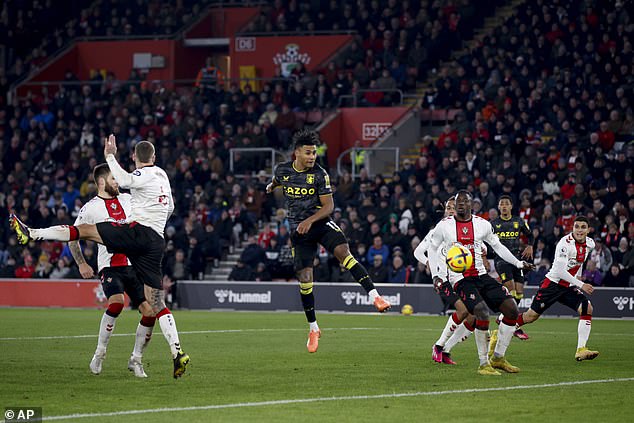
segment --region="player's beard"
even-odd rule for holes
[[[120,193],[118,189],[108,184],[106,184],[105,188],[106,194],[107,192],[110,196],[115,197],[119,195]]]

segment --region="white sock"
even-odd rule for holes
[[[446,343],[443,348],[443,351],[449,353],[454,346],[466,340],[473,334],[472,330],[467,329],[463,322],[454,332],[453,334]]]
[[[380,296],[377,290],[376,289],[372,289],[372,290],[368,292],[368,294],[373,303],[375,299]]]
[[[180,351],[180,345],[179,336],[176,327],[175,321],[173,315],[169,312],[165,314],[158,318],[159,323],[162,332],[171,349],[172,357],[175,358]]]
[[[312,322],[309,322],[310,330],[311,331],[319,331],[319,327],[316,321]]]
[[[515,325],[510,326],[501,321],[499,326],[498,333],[498,339],[495,347],[494,354],[495,357],[504,357],[506,351],[510,343],[514,333],[515,329]]]
[[[68,225],[58,225],[47,228],[38,229],[34,229],[30,228],[29,233],[30,237],[36,240],[66,241],[70,241],[70,231]]]
[[[486,365],[488,362],[488,330],[475,329],[475,339],[479,357],[480,365]]]
[[[116,323],[116,318],[104,313],[101,320],[98,339],[97,351],[101,352],[105,352],[107,348],[108,344]]]
[[[578,344],[577,348],[581,348],[586,346],[591,330],[591,316],[580,318],[578,325]]]
[[[153,327],[149,327],[142,325],[140,322],[137,327],[134,348],[132,356],[136,358],[141,358],[146,347],[150,341],[153,331]]]
[[[451,313],[453,314],[449,317],[445,327],[442,332],[438,340],[436,341],[436,345],[445,347],[444,346],[447,341],[452,335],[459,325],[461,325],[461,322],[458,322],[457,313]]]

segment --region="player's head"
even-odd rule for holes
[[[507,195],[502,195],[499,197],[498,204],[498,208],[502,216],[507,217],[511,215],[513,204],[511,196]]]
[[[154,164],[155,160],[155,150],[154,146],[151,142],[147,141],[140,141],[136,145],[134,150],[133,159],[138,168],[140,164],[141,165]]]
[[[303,169],[313,167],[315,163],[317,146],[320,142],[318,133],[310,130],[300,130],[295,133],[292,139],[295,156],[297,164]]]
[[[461,220],[469,220],[471,216],[472,210],[472,196],[470,192],[466,190],[459,190],[455,196],[455,202],[456,216]]]
[[[93,178],[98,190],[98,195],[103,196],[107,195],[113,197],[119,195],[118,184],[112,175],[107,163],[96,165],[93,171]]]
[[[451,197],[445,202],[444,213],[444,217],[453,216],[455,215],[455,208],[456,206],[455,197]]]
[[[582,215],[577,215],[573,223],[573,236],[577,242],[584,243],[589,232],[589,221],[587,217]]]

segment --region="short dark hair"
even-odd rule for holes
[[[98,179],[102,177],[105,179],[111,171],[110,172],[109,166],[107,163],[103,163],[98,165],[93,169],[93,178],[94,182],[98,185]]]
[[[144,163],[149,163],[152,157],[155,153],[155,149],[152,143],[148,141],[140,141],[135,147],[135,154],[138,161]]]
[[[498,203],[502,200],[506,199],[507,200],[512,204],[513,204],[513,201],[511,196],[509,195],[503,194],[505,195],[501,195],[498,200]]]
[[[589,220],[586,216],[582,215],[579,215],[575,217],[574,222],[584,222],[589,225]]]
[[[293,149],[296,149],[302,146],[309,145],[319,145],[320,143],[319,134],[315,131],[302,129],[294,133],[293,138],[292,136]]]
[[[461,195],[466,195],[470,201],[471,199],[472,201],[473,197],[472,194],[467,190],[463,189],[462,189],[458,191],[454,197],[454,200],[457,200],[458,196]]]

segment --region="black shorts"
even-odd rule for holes
[[[584,294],[577,288],[573,286],[565,287],[548,279],[544,279],[532,302],[531,309],[540,315],[556,302],[558,302],[576,311],[578,311],[580,305],[587,300]]]
[[[314,223],[306,234],[299,234],[296,230],[292,233],[291,238],[293,249],[294,265],[296,271],[313,266],[313,260],[315,256],[318,244],[320,244],[328,251],[332,254],[337,246],[348,242],[341,229],[337,226],[335,222],[329,219],[323,219]]]
[[[165,244],[164,239],[151,228],[134,222],[127,224],[121,224],[113,222],[102,222],[95,225],[108,252],[125,254],[130,260],[140,282],[156,289],[162,289],[162,274],[161,267]]]
[[[448,303],[452,306],[456,305],[455,304],[460,298],[456,293],[451,285],[449,281],[445,281],[441,286],[438,293],[439,293],[440,297],[444,299]]]
[[[126,293],[130,299],[131,303],[134,308],[138,308],[141,303],[145,301],[144,286],[137,278],[133,267],[129,266],[124,266],[120,267],[106,267],[99,272],[102,288],[107,298],[109,298],[113,295]]]
[[[459,281],[454,287],[456,293],[464,303],[471,314],[473,314],[475,306],[480,302],[484,301],[490,309],[498,313],[500,305],[507,299],[511,299],[512,297],[507,289],[490,276],[486,275],[480,275],[482,276],[467,277]]]
[[[524,277],[522,269],[519,269],[513,265],[505,261],[500,259],[501,260],[495,260],[495,266],[496,270],[500,277],[502,283],[504,284],[512,279],[516,283],[524,283]]]

